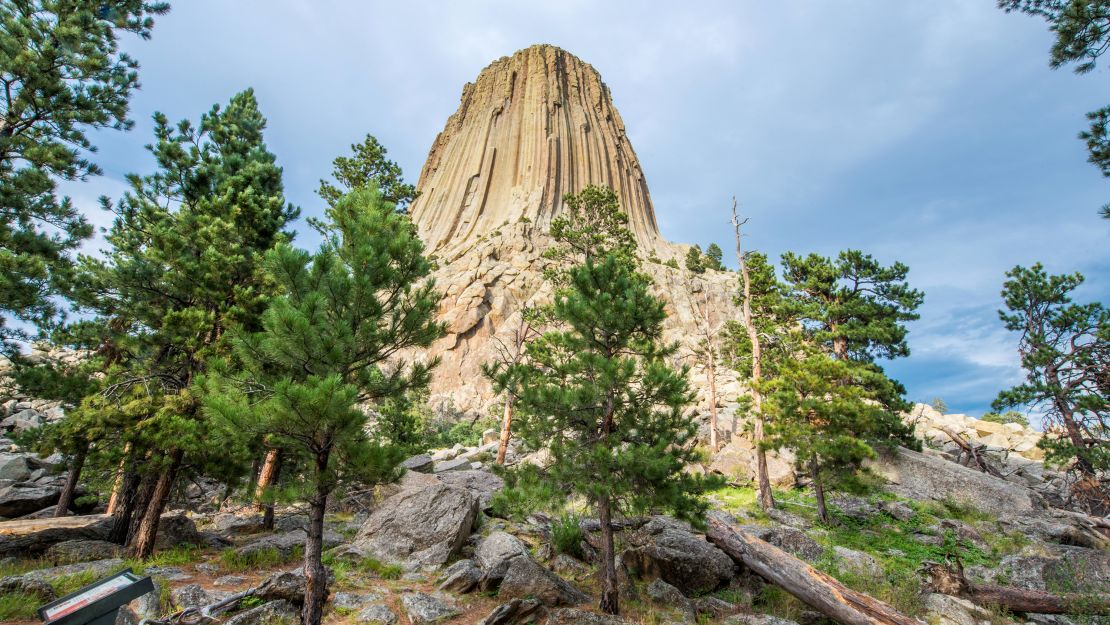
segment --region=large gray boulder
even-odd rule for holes
[[[480,540],[475,550],[475,560],[484,573],[481,589],[486,590],[496,588],[504,577],[512,560],[517,557],[528,554],[528,550],[525,544],[514,536],[503,531],[495,531]]]
[[[31,473],[26,457],[20,454],[0,453],[0,480],[10,480],[14,482],[21,482],[30,479]]]
[[[467,490],[442,484],[431,484],[423,488],[404,490],[384,501],[371,515],[364,524],[353,542],[354,547],[380,559],[399,564],[411,570],[425,566],[439,566],[445,564],[459,548],[469,535],[478,512],[477,499]]]
[[[621,553],[622,562],[633,575],[650,579],[661,578],[689,596],[708,593],[725,585],[734,578],[735,564],[727,555],[701,537],[694,534],[688,525],[667,517],[658,516],[653,518],[639,529],[629,534],[628,541],[629,547]]]
[[[1101,592],[1110,587],[1110,552],[1085,548],[1054,545],[1043,555],[1012,555],[1004,557],[998,566],[990,569],[975,569],[972,575],[990,582],[1000,583],[1028,590],[1081,593],[1090,592]]]
[[[300,618],[299,613],[292,604],[283,600],[275,600],[236,614],[225,621],[223,625],[278,625],[284,623],[291,625],[299,622]]]
[[[57,503],[61,492],[60,487],[38,485],[30,483],[17,483],[0,489],[0,517],[12,518],[27,515]]]
[[[401,600],[402,606],[412,625],[425,625],[456,616],[461,613],[457,607],[445,597],[439,597],[419,592],[410,592],[402,595]]]
[[[107,515],[89,515],[33,520],[17,520],[0,522],[0,557],[13,556],[26,557],[40,555],[53,545],[60,542],[76,540],[105,540],[112,526],[112,518]]]
[[[589,597],[553,572],[547,569],[528,556],[520,556],[512,559],[501,583],[498,596],[504,598],[535,598],[548,607],[579,605],[588,601]]]
[[[1039,496],[1027,487],[998,479],[948,460],[937,452],[925,453],[899,448],[895,452],[882,454],[870,464],[872,470],[890,482],[889,490],[899,495],[916,500],[953,500],[973,507],[1001,518],[1009,518],[1027,516],[1032,512],[1043,507]]]
[[[504,482],[501,478],[487,471],[479,470],[458,470],[439,474],[438,477],[441,482],[447,485],[466,489],[478,499],[479,508],[483,510],[489,510],[493,495],[503,488]]]
[[[56,543],[45,551],[45,558],[55,563],[63,564],[121,557],[123,550],[118,544],[102,540],[84,540],[78,539]]]
[[[628,621],[616,616],[598,614],[582,610],[570,608],[563,608],[550,611],[546,625],[627,625]]]
[[[542,614],[544,607],[542,603],[534,599],[513,599],[498,606],[477,625],[517,625],[535,622]]]

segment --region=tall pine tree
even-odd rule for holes
[[[83,288],[76,293],[77,300],[100,317],[104,328],[114,333],[128,350],[104,391],[109,398],[133,397],[133,389],[142,387],[147,406],[130,408],[139,420],[133,429],[142,434],[129,449],[137,471],[144,473],[143,504],[128,540],[137,556],[150,555],[160,515],[182,467],[223,470],[231,468],[205,426],[193,388],[197,376],[205,371],[209,360],[227,353],[226,332],[231,328],[257,329],[261,314],[273,290],[259,269],[266,251],[292,236],[284,228],[299,212],[284,200],[281,170],[262,140],[265,120],[250,89],[233,97],[226,108],[213,107],[196,128],[186,120],[172,128],[164,115],[155,114],[156,143],[150,147],[159,171],[146,177],[130,176],[131,190],[114,205],[105,198],[105,207],[117,215],[107,239],[111,247],[103,259],[82,257]]]
[[[93,230],[69,198],[56,197],[56,180],[83,180],[101,171],[87,156],[96,150],[86,133],[102,128],[129,129],[133,123],[127,117],[130,95],[138,86],[137,61],[119,50],[118,35],[128,32],[149,39],[154,17],[168,11],[167,3],[130,0],[16,0],[0,3],[0,79],[5,97],[0,98],[0,313],[43,327],[58,313],[52,294],[73,261],[69,256]],[[26,332],[7,326],[0,317],[0,341],[26,338]]]
[[[261,332],[237,334],[234,351],[245,370],[217,383],[205,403],[229,430],[270,437],[273,444],[304,460],[308,475],[302,495],[310,509],[303,565],[307,580],[302,623],[319,625],[326,596],[327,575],[321,562],[324,515],[331,493],[345,481],[371,485],[396,476],[396,466],[406,455],[405,441],[384,440],[367,436],[367,416],[360,404],[401,399],[407,391],[425,387],[434,363],[403,363],[396,358],[400,350],[429,346],[444,330],[434,321],[439,297],[428,277],[430,269],[413,224],[373,189],[359,189],[341,198],[327,213],[328,221],[320,226],[326,242],[315,255],[281,245],[267,256],[267,267],[283,294],[273,300],[263,316]]]

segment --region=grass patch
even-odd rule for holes
[[[551,526],[552,545],[556,552],[566,554],[578,558],[582,557],[581,543],[584,537],[580,524],[580,518],[574,513],[564,513],[553,520]]]
[[[18,591],[0,595],[0,621],[28,620],[37,619],[36,609],[45,603],[42,598],[35,594]]]
[[[57,577],[49,581],[55,592],[59,596],[65,595],[71,593],[100,579],[114,574],[127,568],[126,563],[109,571],[103,572],[95,570],[88,570],[73,574]]]
[[[270,568],[292,562],[299,559],[303,556],[303,546],[298,545],[288,554],[284,554],[274,547],[253,550],[244,553],[232,548],[226,549],[220,553],[219,559],[221,568],[231,572],[239,572],[243,571]]]
[[[357,569],[361,571],[374,574],[383,579],[390,580],[395,580],[400,578],[405,571],[400,565],[384,563],[375,558],[369,557],[360,560],[357,564]]]
[[[0,578],[11,576],[17,576],[32,571],[54,566],[53,563],[43,559],[16,559],[0,562]]]

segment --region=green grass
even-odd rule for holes
[[[303,547],[299,545],[289,554],[284,554],[276,548],[272,547],[241,553],[234,548],[228,548],[220,553],[219,560],[221,568],[230,572],[237,572],[269,568],[292,562],[299,559],[303,556]]]
[[[579,517],[572,513],[564,513],[554,519],[551,525],[551,531],[552,545],[557,553],[567,554],[580,559],[582,555],[581,543],[584,537],[579,522]]]
[[[16,591],[0,595],[0,621],[28,620],[37,619],[36,609],[45,603],[42,598],[34,594]]]
[[[71,593],[98,580],[128,568],[125,563],[111,570],[103,572],[95,570],[88,570],[70,575],[60,576],[50,580],[49,581],[55,592],[59,596]]]
[[[53,563],[43,559],[35,558],[37,559],[18,559],[2,562],[0,562],[0,578],[11,576],[17,576],[35,570],[53,567]]]
[[[377,559],[370,557],[366,557],[357,562],[356,566],[358,570],[369,573],[372,573],[383,579],[390,580],[399,579],[405,571],[400,565],[384,563]]]

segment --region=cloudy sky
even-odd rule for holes
[[[1014,340],[997,322],[998,293],[1006,268],[1041,261],[1053,272],[1082,271],[1089,280],[1080,297],[1110,301],[1110,222],[1098,219],[1096,208],[1110,199],[1110,186],[1086,160],[1077,136],[1087,112],[1110,102],[1110,84],[1101,68],[1086,77],[1047,67],[1050,36],[1043,22],[997,10],[992,0],[804,2],[606,2],[575,1],[397,3],[188,0],[158,21],[151,41],[125,40],[124,47],[140,60],[143,88],[133,100],[134,131],[96,135],[104,177],[64,188],[98,223],[107,224],[94,199],[101,194],[119,195],[126,172],[150,173],[151,113],[193,119],[242,88],[253,87],[269,120],[267,140],[285,171],[288,196],[309,216],[321,212],[314,190],[335,157],[368,132],[380,138],[414,183],[432,141],[458,103],[461,87],[491,61],[534,43],[555,43],[594,65],[608,83],[646,173],[663,234],[673,241],[729,246],[728,205],[734,194],[751,217],[751,244],[776,257],[786,250],[832,254],[849,247],[865,250],[887,263],[900,259],[911,267],[911,283],[928,294],[919,321],[911,326],[912,357],[887,365],[916,401],[941,396],[953,410],[977,414],[987,409],[997,391],[1020,378]]]

